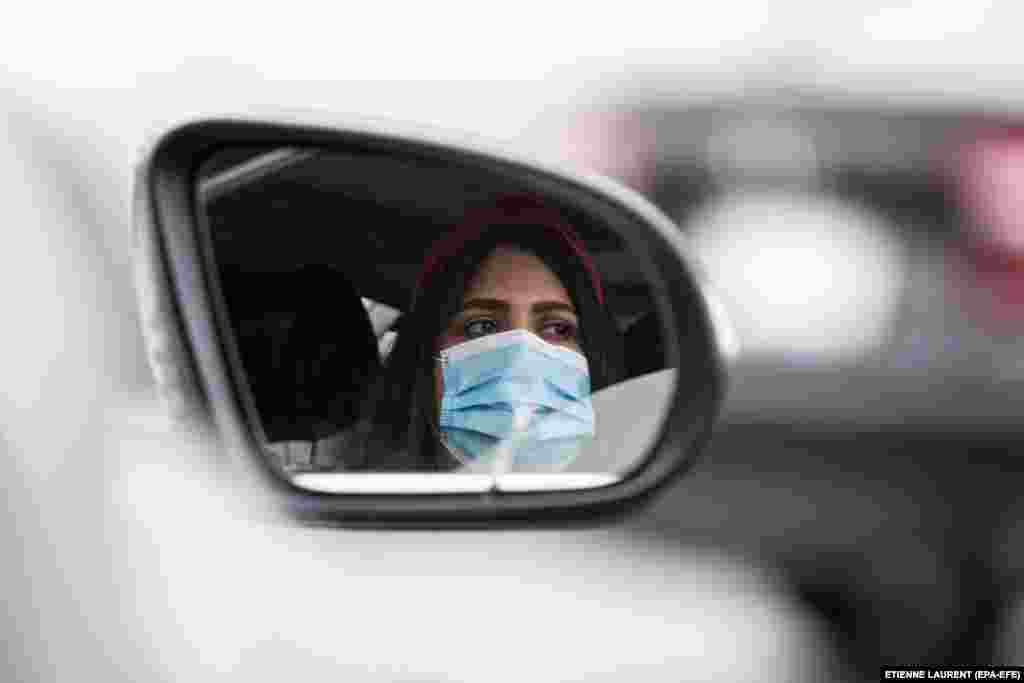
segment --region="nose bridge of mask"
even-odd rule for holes
[[[533,403],[555,409],[571,410],[572,406],[589,395],[590,385],[586,359],[581,354],[554,346],[525,331],[514,331],[470,341],[442,352],[444,395],[448,407],[455,408],[469,405],[506,402],[516,404]]]
[[[489,335],[464,342],[440,351],[441,360],[448,362],[456,362],[488,351],[511,346],[522,345],[556,360],[578,368],[587,371],[587,362],[585,357],[578,352],[548,343],[533,333],[527,330],[516,329]]]

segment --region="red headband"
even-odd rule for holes
[[[485,207],[469,210],[458,226],[435,243],[425,257],[416,284],[416,292],[421,291],[436,272],[445,266],[469,242],[483,235],[487,229],[495,226],[532,224],[542,228],[558,238],[572,251],[588,275],[598,303],[604,306],[604,297],[600,278],[592,260],[579,237],[558,212],[542,204],[532,197],[521,195],[507,195]]]

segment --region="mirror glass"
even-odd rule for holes
[[[664,334],[646,264],[611,226],[493,169],[449,159],[414,158],[389,151],[344,152],[311,148],[233,147],[214,153],[197,174],[195,194],[222,340],[239,386],[250,430],[276,470],[302,488],[326,492],[416,492],[597,488],[617,481],[641,463],[655,441],[674,392],[676,371],[666,365]]]

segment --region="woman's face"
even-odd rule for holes
[[[437,350],[490,334],[518,329],[530,331],[546,341],[582,353],[578,336],[579,324],[577,314],[567,291],[558,278],[541,260],[531,253],[512,246],[499,246],[484,259],[477,274],[471,281],[465,293],[461,310],[454,315],[438,341]],[[440,368],[435,367],[435,402],[439,407],[443,390]]]

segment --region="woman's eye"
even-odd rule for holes
[[[543,336],[558,341],[570,341],[576,339],[576,324],[566,321],[552,321],[544,324],[542,330]]]
[[[492,334],[497,332],[497,325],[495,321],[488,319],[475,319],[465,323],[463,329],[464,337],[473,338]]]

